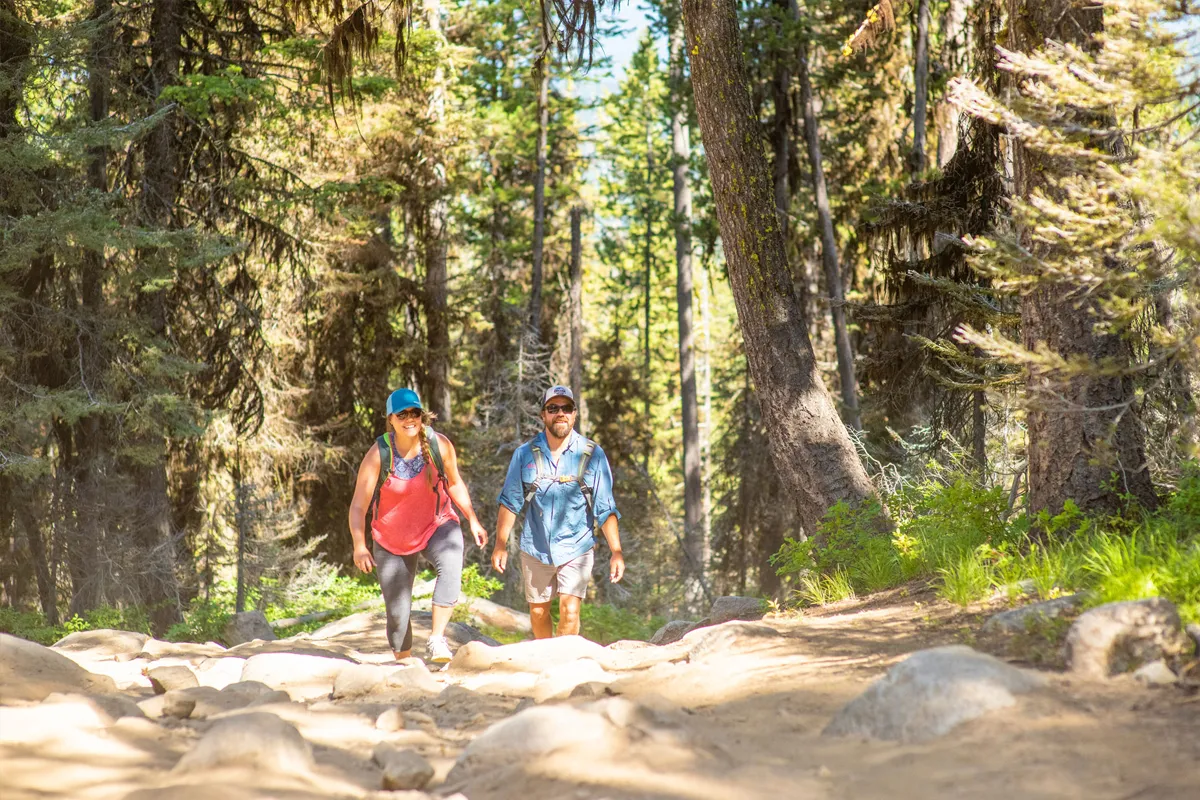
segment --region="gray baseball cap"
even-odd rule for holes
[[[565,386],[559,385],[554,385],[547,389],[543,396],[541,406],[544,408],[549,401],[556,397],[563,397],[575,403],[575,399],[571,389]]]

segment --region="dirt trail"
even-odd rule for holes
[[[526,759],[517,754],[525,741],[511,741],[512,753],[476,769],[450,771],[465,748],[491,727],[529,704],[537,674],[519,669],[474,670],[466,662],[432,675],[434,690],[457,685],[459,689],[334,701],[278,702],[247,709],[272,713],[294,724],[313,747],[317,766],[308,774],[274,774],[237,766],[184,777],[168,772],[214,722],[125,718],[106,728],[77,730],[66,727],[56,736],[32,744],[0,730],[0,796],[4,798],[221,798],[406,797],[402,794],[378,793],[381,770],[370,762],[372,748],[381,741],[420,752],[435,768],[431,796],[461,792],[471,800],[546,800],[562,798],[713,800],[720,798],[1052,798],[1197,800],[1200,796],[1200,697],[1176,687],[1146,688],[1126,679],[1087,683],[1051,671],[1047,688],[1022,698],[1018,705],[961,725],[946,736],[918,745],[823,737],[819,734],[838,709],[911,651],[968,639],[979,621],[927,596],[893,594],[796,618],[729,624],[699,648],[682,643],[663,648],[629,645],[587,651],[611,668],[609,692],[637,703],[655,722],[636,736],[584,742]],[[329,647],[365,664],[388,662],[380,614],[363,613],[298,642],[309,654]],[[77,655],[80,664],[127,679],[138,662],[93,661]],[[374,726],[377,715],[394,706],[405,716],[407,728],[389,733]],[[144,700],[152,691],[126,683],[125,696]],[[595,708],[593,697],[557,701],[581,709]]]

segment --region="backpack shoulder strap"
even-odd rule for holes
[[[536,473],[534,482],[522,484],[525,491],[525,503],[530,502],[536,493],[540,483],[548,476],[549,472],[545,455],[540,447],[535,444],[531,444],[530,447],[534,462]]]
[[[439,480],[445,480],[444,464],[441,450],[439,436],[432,427],[426,426],[430,451],[434,464],[439,476]]]
[[[377,437],[376,442],[379,452],[381,461],[379,475],[373,492],[370,510],[373,517],[377,508],[380,494],[383,485],[391,474],[394,464],[394,454],[389,435],[385,434]]]
[[[586,501],[589,512],[593,512],[594,504],[592,490],[591,486],[586,483],[584,476],[592,458],[596,447],[596,443],[590,439],[586,439],[580,455],[577,472],[574,481],[577,482]]]

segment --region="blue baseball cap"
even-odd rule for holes
[[[391,415],[412,408],[423,410],[422,404],[418,394],[414,390],[406,388],[394,390],[388,398],[386,406],[386,414]]]
[[[575,399],[573,393],[570,388],[560,385],[555,385],[547,389],[544,394],[542,400],[543,409],[549,401],[555,397],[563,397],[575,403]]]

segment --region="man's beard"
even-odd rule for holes
[[[571,429],[571,423],[568,421],[556,421],[550,425],[550,432],[558,438],[566,438]]]

